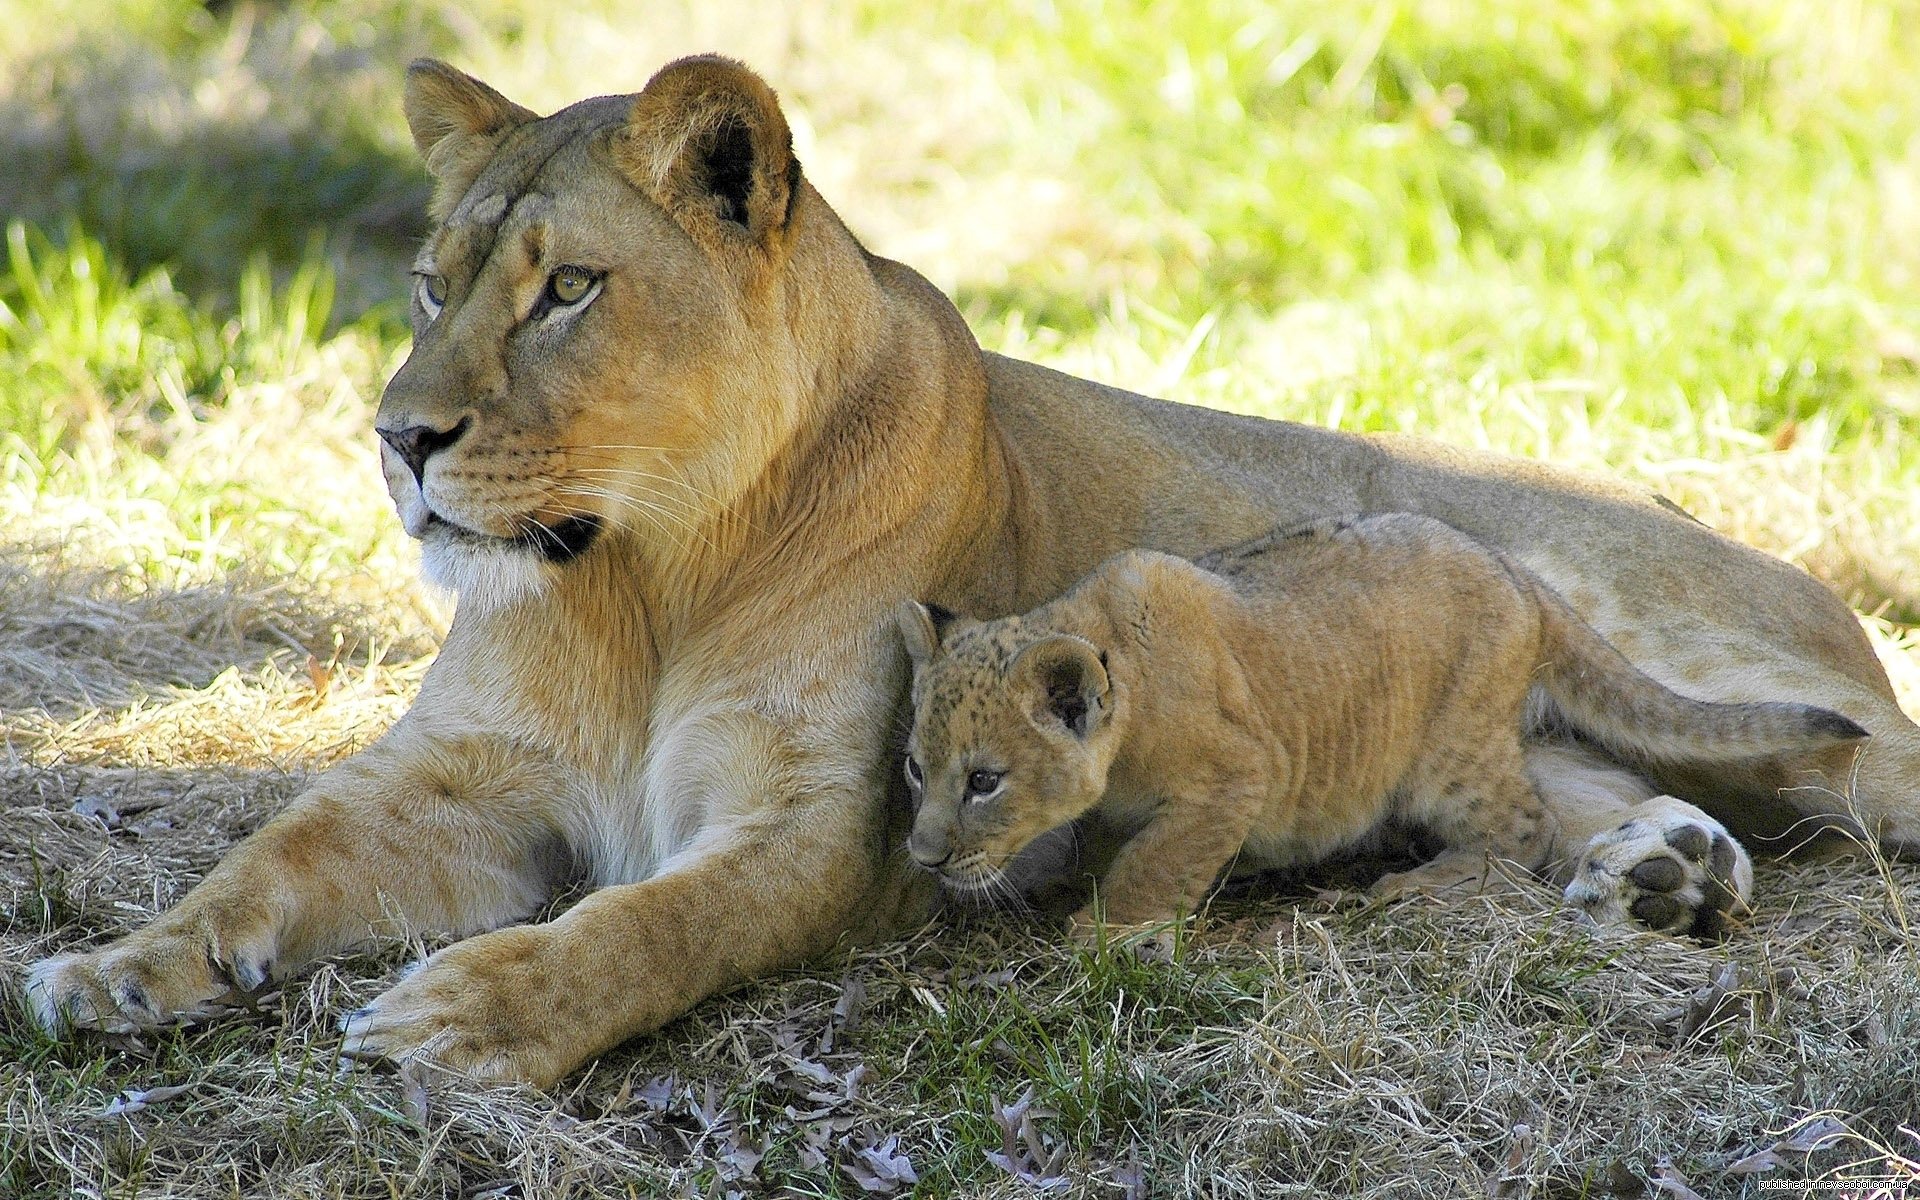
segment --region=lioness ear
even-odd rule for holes
[[[958,619],[954,613],[938,606],[906,599],[896,608],[896,621],[915,669],[925,666],[941,655],[941,638]]]
[[[437,185],[430,209],[435,220],[443,220],[491,158],[505,132],[538,118],[534,112],[514,103],[488,85],[440,61],[422,57],[408,67],[403,106],[412,137]]]
[[[1070,635],[1055,635],[1023,648],[1008,669],[1009,682],[1035,724],[1057,723],[1082,739],[1096,729],[1108,713],[1109,681],[1104,654],[1087,641]]]
[[[725,244],[746,239],[765,245],[772,234],[785,228],[799,177],[789,129],[772,88],[741,63],[707,54],[679,60],[661,69],[635,100],[626,128],[613,137],[613,159],[635,184],[703,244]]]

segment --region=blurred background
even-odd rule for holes
[[[308,685],[301,654],[373,667],[418,659],[445,611],[412,583],[411,557],[378,485],[369,409],[408,345],[401,304],[407,258],[424,230],[425,181],[399,112],[402,70],[414,55],[440,55],[542,112],[591,94],[635,90],[669,57],[711,49],[746,59],[782,93],[809,176],[873,250],[914,264],[954,296],[986,346],[1175,399],[1359,430],[1408,430],[1623,475],[1669,494],[1707,522],[1811,569],[1855,603],[1905,682],[1920,589],[1920,4],[1910,0],[1245,0],[662,3],[348,0],[296,3],[5,0],[0,5],[0,211],[6,218],[6,270],[0,277],[0,516],[15,643],[45,652],[0,677],[0,701],[45,708],[168,687],[204,690],[233,655],[131,666],[137,646],[55,637],[33,610],[86,600],[161,623],[220,621],[261,648],[251,686]],[[151,607],[213,588],[226,608],[171,618]]]

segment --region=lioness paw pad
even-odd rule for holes
[[[1600,923],[1638,924],[1659,932],[1714,939],[1725,934],[1730,915],[1746,909],[1752,893],[1752,863],[1746,851],[1717,821],[1686,802],[1662,795],[1644,803],[1623,825],[1592,838],[1565,892],[1565,900]]]

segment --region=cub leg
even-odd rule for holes
[[[1545,745],[1528,747],[1528,769],[1542,798],[1554,812],[1561,829],[1560,843],[1545,875],[1563,889],[1566,903],[1605,923],[1638,923],[1658,931],[1712,938],[1723,931],[1730,915],[1746,909],[1752,894],[1752,862],[1746,849],[1715,819],[1693,805],[1658,791],[1639,776],[1581,748]]]
[[[1556,822],[1539,797],[1525,769],[1525,762],[1517,736],[1497,737],[1476,752],[1445,755],[1408,789],[1412,793],[1402,809],[1408,817],[1426,825],[1447,847],[1442,854],[1419,867],[1385,876],[1375,889],[1390,896],[1410,892],[1456,892],[1484,887],[1496,879],[1488,870],[1488,856],[1509,860],[1530,872],[1538,870],[1550,857],[1557,832]]]
[[[238,845],[180,902],[145,927],[98,950],[60,955],[37,963],[28,974],[26,994],[36,1020],[51,1033],[70,1025],[117,1030],[206,1015],[233,992],[253,989],[314,959],[384,935],[431,929],[461,933],[497,926],[532,913],[564,869],[555,768],[497,741],[472,738],[448,741],[406,735],[403,729],[326,774],[270,822]]]
[[[1169,921],[1197,907],[1221,871],[1243,845],[1267,801],[1267,789],[1253,776],[1222,771],[1212,780],[1180,782],[1168,788],[1166,798],[1149,823],[1123,845],[1099,887],[1106,921],[1112,925],[1144,925]],[[1071,923],[1076,940],[1091,940],[1098,923],[1091,904],[1075,913]],[[1255,761],[1253,751],[1241,750],[1213,759],[1217,763]]]

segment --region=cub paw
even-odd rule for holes
[[[546,936],[536,927],[521,927],[483,935],[441,950],[405,973],[397,983],[368,1005],[342,1018],[343,1054],[352,1058],[423,1062],[474,1079],[499,1082],[524,1082],[544,1087],[556,1082],[587,1054],[569,1054],[557,1039],[578,1018],[569,1013],[566,972],[545,970],[539,948]]]
[[[257,989],[269,979],[272,969],[270,954],[264,947],[220,949],[208,938],[188,933],[149,930],[131,935],[99,951],[61,955],[37,962],[28,972],[23,992],[33,1019],[47,1034],[58,1035],[76,1027],[122,1033],[179,1021],[195,1021],[218,1013],[243,994]]]
[[[1655,931],[1710,939],[1725,935],[1731,915],[1747,909],[1753,886],[1751,857],[1720,823],[1693,806],[1669,796],[1659,796],[1636,806],[1627,822],[1590,840],[1565,894],[1566,901],[1601,923],[1637,923]]]
[[[1099,920],[1090,907],[1081,909],[1070,918],[1069,935],[1078,946],[1091,949],[1101,945],[1129,948],[1147,962],[1169,963],[1174,962],[1178,939],[1177,932],[1181,920],[1171,913],[1162,919],[1127,923],[1112,923]]]

